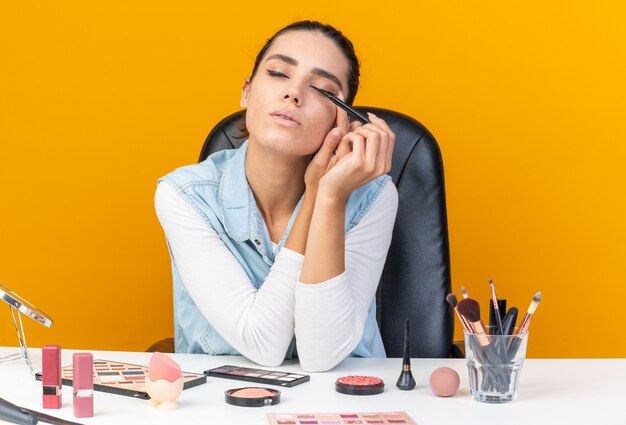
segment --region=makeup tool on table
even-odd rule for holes
[[[174,410],[178,407],[176,401],[182,392],[184,384],[183,381],[183,374],[179,365],[172,359],[166,355],[155,351],[151,357],[148,368],[148,372],[145,377],[145,387],[148,394],[150,396],[149,405],[156,406],[161,410]]]
[[[94,385],[92,377],[93,371],[93,358],[91,353],[74,353],[72,362],[73,372],[73,404],[74,416],[80,418],[89,417],[93,417],[94,413],[94,395],[93,393]]]
[[[7,421],[11,423],[26,425],[33,425],[40,422],[58,425],[82,425],[79,423],[67,420],[19,406],[13,404],[0,397],[0,419]]]
[[[361,424],[388,424],[417,425],[410,416],[404,412],[372,412],[368,413],[348,412],[343,413],[267,413],[268,419],[270,425],[336,425]]]
[[[241,388],[232,389],[225,391],[225,401],[229,404],[244,407],[260,407],[279,404],[280,400],[280,391],[275,389],[256,387],[245,387]]]
[[[455,370],[448,367],[439,367],[432,372],[429,379],[429,385],[432,393],[440,397],[449,397],[453,395],[458,391],[460,384],[460,378],[458,374]]]
[[[518,314],[518,309],[515,307],[511,307],[507,312],[503,320],[503,335],[512,335],[513,333]]]
[[[148,373],[148,367],[139,365],[100,359],[93,360],[93,376],[94,390],[148,400],[150,397],[146,391],[145,386],[145,380]],[[191,388],[206,383],[207,377],[203,374],[183,372],[183,389]],[[73,376],[71,365],[62,368],[62,381],[63,385],[72,386]],[[41,372],[34,375],[38,381],[42,379]]]
[[[461,286],[461,289],[462,297],[465,299],[469,297],[467,289],[463,286]]]
[[[416,384],[411,372],[410,349],[409,322],[408,318],[405,323],[404,350],[403,357],[402,370],[397,382],[396,385],[400,390],[411,390],[415,388]]]
[[[466,320],[472,330],[473,333],[477,335],[477,339],[481,346],[485,346],[489,345],[490,341],[488,337],[486,328],[480,316],[480,306],[478,302],[470,298],[466,298],[457,303],[457,307],[458,311]]]
[[[523,334],[527,333],[530,325],[531,320],[542,298],[541,292],[537,292],[533,297],[533,299],[530,304],[526,314],[522,320],[518,329],[517,334]]]
[[[335,384],[335,390],[340,393],[350,395],[372,395],[379,394],[384,392],[384,382],[380,378],[369,376],[357,376],[351,375],[338,378]]]
[[[58,345],[46,345],[42,347],[42,370],[43,408],[56,409],[61,408],[62,402],[61,361],[61,347]]]
[[[460,301],[457,306],[459,312],[466,320],[469,324],[472,330],[470,342],[472,349],[479,357],[480,363],[488,362],[495,364],[499,364],[504,358],[504,356],[498,357],[498,354],[491,344],[491,340],[487,334],[486,328],[480,317],[480,306],[478,302],[470,298],[467,298]],[[501,369],[493,368],[486,369],[488,386],[492,383],[496,383],[502,387],[506,384]]]
[[[497,321],[493,301],[489,305],[489,322],[488,326],[492,334],[496,334]],[[504,323],[504,317],[507,310],[507,299],[498,299],[497,302],[499,313],[500,320]]]
[[[332,93],[329,92],[311,85],[310,87],[314,89],[320,93],[325,96],[338,106],[343,109],[354,117],[358,120],[365,124],[371,121],[364,115],[344,102]]]
[[[461,323],[464,330],[469,333],[474,332],[472,327],[464,316],[459,313],[458,308],[458,303],[456,295],[451,293],[446,296],[447,302],[451,305],[454,310],[456,315]]]
[[[299,373],[292,373],[234,366],[230,365],[225,365],[219,367],[204,371],[204,374],[212,377],[216,377],[230,379],[273,385],[292,387],[301,384],[310,380],[310,376]]]
[[[0,363],[23,358],[29,367],[31,374],[35,374],[34,373],[26,341],[26,337],[20,313],[21,313],[44,326],[49,328],[53,322],[51,318],[41,310],[5,286],[0,283],[0,298],[9,305],[10,311],[20,347],[20,353],[13,354],[0,358]]]
[[[495,326],[489,328],[494,332],[489,332],[480,319],[480,306],[476,301],[468,297],[457,303],[454,294],[448,294],[445,298],[454,309],[465,331],[466,343],[466,356],[470,373],[470,393],[476,400],[497,403],[515,400],[520,369],[524,361],[526,349],[526,339],[531,319],[541,299],[541,292],[536,293],[520,326],[515,332],[515,324],[519,310],[515,307],[511,307],[502,318],[505,306],[496,296],[495,286],[490,278],[490,306],[492,307]]]
[[[528,308],[527,312],[521,322],[517,330],[516,335],[523,335],[527,334],[530,324],[532,318],[542,298],[541,292],[537,292],[534,296]],[[510,345],[507,351],[508,358],[511,359],[516,355],[522,342],[522,338],[519,337],[512,340]]]
[[[492,297],[492,309],[490,309],[490,326],[492,326],[492,320],[496,327],[496,331],[495,334],[498,335],[498,334],[503,335],[502,318],[500,314],[500,306],[502,301],[504,302],[503,310],[506,311],[506,300],[502,300],[498,300],[496,295],[495,288],[494,284],[492,279],[489,279],[490,288]],[[493,319],[495,315],[495,320]]]

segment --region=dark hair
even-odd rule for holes
[[[346,103],[352,105],[358,91],[360,72],[360,65],[352,42],[340,31],[330,25],[321,23],[317,21],[306,20],[295,22],[286,26],[278,31],[270,38],[266,42],[259,52],[256,58],[250,79],[251,81],[256,74],[259,66],[265,55],[277,37],[285,33],[292,31],[298,31],[317,32],[327,37],[335,43],[338,48],[342,51],[349,63],[349,69],[347,77],[348,86],[346,96]],[[248,132],[245,123],[245,111],[239,123],[242,138],[248,137]]]

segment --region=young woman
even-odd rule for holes
[[[305,371],[328,371],[347,356],[382,357],[386,356],[375,318],[375,293],[389,246],[397,208],[397,192],[388,175],[396,136],[383,120],[371,114],[369,125],[350,124],[347,114],[311,87],[328,90],[352,104],[359,86],[359,64],[351,42],[335,28],[318,22],[304,21],[289,25],[276,33],[259,52],[250,78],[244,82],[240,105],[246,109],[245,130],[248,138],[240,149],[217,152],[201,163],[177,169],[159,180],[155,201],[157,214],[165,233],[171,255],[174,286],[176,352],[240,354],[264,366],[275,366],[296,353]]]

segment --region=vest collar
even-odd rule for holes
[[[226,232],[233,239],[240,241],[251,239],[251,228],[253,224],[251,217],[251,208],[253,204],[256,209],[255,200],[247,181],[245,173],[245,161],[248,144],[247,139],[233,156],[230,160],[228,165],[221,177],[219,187],[218,199],[220,211]]]

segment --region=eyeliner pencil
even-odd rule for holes
[[[334,103],[338,106],[346,111],[351,114],[360,121],[364,123],[370,123],[370,120],[364,115],[344,102],[333,94],[325,90],[316,87],[311,85],[311,87],[316,90],[320,93],[328,98]]]

